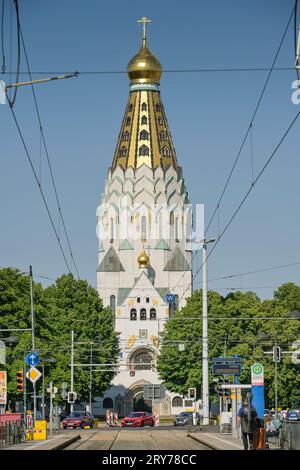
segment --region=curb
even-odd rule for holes
[[[58,450],[62,450],[66,447],[80,439],[82,439],[81,438],[80,434],[77,435],[69,439],[68,440],[58,444],[49,450],[53,451]]]
[[[221,450],[221,449],[217,447],[212,444],[209,443],[209,444],[204,440],[202,440],[195,436],[190,434],[189,432],[187,435],[187,436],[198,442],[199,442],[204,445],[208,447],[212,450]]]

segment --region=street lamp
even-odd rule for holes
[[[202,314],[203,318],[202,339],[202,381],[202,387],[203,391],[202,395],[203,403],[203,425],[209,425],[209,384],[208,361],[208,319],[207,292],[208,288],[207,277],[207,244],[216,242],[215,241],[215,238],[203,239],[203,262],[202,266],[203,282],[202,289],[203,295],[203,299]]]

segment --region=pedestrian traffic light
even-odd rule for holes
[[[67,400],[69,404],[74,404],[76,402],[77,396],[76,392],[68,392],[68,395]]]
[[[21,369],[17,371],[17,392],[19,393],[23,393],[24,391],[24,374],[23,369]]]
[[[278,363],[281,361],[281,350],[280,346],[274,346],[273,351],[273,362]]]
[[[189,388],[188,391],[188,398],[194,400],[196,399],[196,388]]]

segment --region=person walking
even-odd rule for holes
[[[246,399],[245,399],[242,406],[239,411],[237,419],[238,425],[241,425],[242,435],[243,440],[244,450],[253,450],[253,438],[254,434],[257,430],[257,413],[255,407]]]

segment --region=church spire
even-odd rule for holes
[[[162,65],[152,52],[147,48],[146,25],[150,20],[144,16],[137,21],[143,24],[143,29],[142,44],[136,55],[132,58],[128,64],[127,70],[130,82],[130,93],[121,128],[112,166],[112,170],[119,166],[124,170],[129,167],[138,168],[144,164],[153,169],[160,167],[166,169],[171,166],[178,168],[176,155],[159,91],[159,84],[162,72]]]

